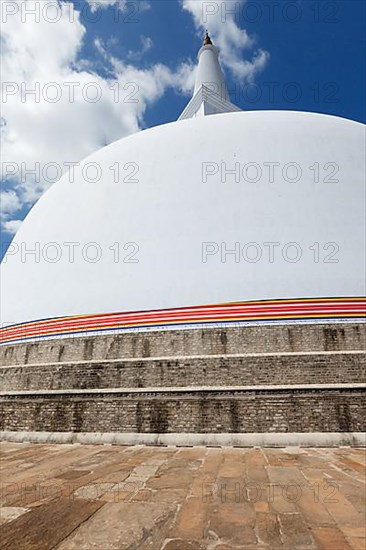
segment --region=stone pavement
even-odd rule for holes
[[[295,448],[277,449],[142,447],[59,445],[41,445],[2,443],[1,448],[1,488],[0,545],[3,550],[59,550],[160,549],[169,550],[288,549],[365,550],[365,451],[353,448]]]

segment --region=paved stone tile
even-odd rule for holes
[[[188,497],[185,501],[182,507],[177,514],[175,524],[170,534],[172,538],[182,539],[203,540],[205,537],[205,529],[207,524],[208,508],[208,503],[204,504],[201,498],[197,497]]]
[[[259,542],[264,543],[272,547],[282,546],[282,541],[280,529],[280,525],[276,514],[259,512],[256,515],[256,520],[257,534]]]
[[[2,550],[50,550],[90,517],[102,504],[95,502],[73,502],[67,499],[61,499],[57,501],[35,508],[11,522],[7,523],[0,528],[0,537]]]
[[[284,485],[284,486],[292,484],[296,486],[300,486],[305,485],[306,481],[301,471],[297,468],[292,466],[290,467],[284,465],[282,466],[269,466],[266,468],[268,476],[270,482],[279,485]]]
[[[59,545],[59,550],[121,550],[136,547],[151,533],[159,526],[160,527],[174,515],[175,508],[161,503],[108,503],[87,522],[80,526],[77,531]]]
[[[365,550],[366,546],[366,538],[354,538],[352,537],[348,539],[350,543],[352,548],[355,550]]]
[[[253,449],[245,453],[246,475],[247,479],[254,483],[267,484],[269,480],[266,468],[268,465],[268,460],[265,454],[259,449]]]
[[[175,539],[167,540],[161,550],[206,550],[207,547],[203,545],[196,541],[190,541],[185,538],[183,539]]]
[[[76,469],[73,465],[78,463],[78,469],[81,469],[82,462],[78,462],[82,458],[98,452],[98,449],[94,447],[90,447],[75,446],[75,448],[70,448],[64,449],[58,454],[47,452],[43,456],[39,457],[33,468],[25,473],[11,468],[6,473],[7,481],[15,483],[27,481],[28,484],[36,483],[40,482],[46,478],[55,476],[70,469]],[[37,455],[37,445],[34,445],[35,452]],[[47,468],[43,465],[47,462]],[[27,453],[31,453],[30,449]]]
[[[317,543],[319,548],[326,550],[336,549],[339,550],[350,550],[353,548],[347,542],[344,536],[340,530],[336,528],[332,527],[321,527],[319,528],[313,528],[312,532]]]
[[[297,514],[279,514],[278,518],[280,525],[281,537],[285,546],[296,549],[313,547],[313,538],[310,530],[301,515],[296,513]],[[330,547],[329,550],[333,550]]]
[[[297,507],[303,516],[307,524],[311,526],[321,526],[334,525],[335,521],[334,519],[327,510],[323,503],[318,497],[316,493],[311,494],[303,492],[301,498],[296,502]]]
[[[3,507],[1,508],[0,509],[0,525],[12,521],[21,515],[29,511],[29,509],[28,508],[16,507]]]
[[[102,499],[103,501],[103,496],[107,493],[113,491],[114,483],[96,483],[94,484],[88,485],[81,487],[74,492],[74,496],[81,499],[86,500],[97,500]]]
[[[361,514],[363,514],[365,510],[364,502],[366,497],[366,485],[364,484],[346,483],[342,483],[341,488],[342,493],[347,499],[357,510]],[[364,485],[364,489],[363,495],[359,489]]]
[[[69,471],[54,477],[61,479],[68,480],[74,480],[84,476],[91,473],[90,472],[89,470],[71,470]]]
[[[234,545],[243,544],[244,541],[247,544],[253,544],[257,543],[257,538],[255,530],[256,521],[254,507],[247,503],[233,504],[235,503],[220,503],[211,510],[209,525],[209,530],[213,532],[222,541]]]
[[[366,537],[365,526],[365,515],[358,512],[348,499],[342,495],[340,486],[332,496],[332,497],[324,500],[324,505],[335,520],[338,525],[340,530],[347,536],[352,537]]]
[[[287,550],[365,550],[365,454],[363,450],[346,448],[330,449],[269,449],[145,447],[141,446],[132,447],[10,444],[1,445],[2,476],[1,501],[4,505],[0,522],[0,541],[5,550],[118,550],[138,548],[142,550],[270,550],[280,548]]]
[[[268,513],[269,511],[269,503],[265,501],[256,501],[258,502],[254,502],[254,508],[256,512],[261,513]]]
[[[151,500],[154,502],[165,502],[170,503],[181,504],[185,499],[187,495],[186,491],[183,489],[177,489],[171,488],[173,489],[165,489],[153,490],[151,494]]]
[[[203,502],[206,502],[212,499],[214,495],[218,490],[218,471],[224,459],[224,456],[222,452],[216,449],[208,449],[203,459],[198,475],[195,477],[191,486],[191,495],[201,497]]]
[[[363,450],[356,449],[352,449],[350,453],[350,455],[354,461],[358,462],[363,465],[366,466],[366,456]]]
[[[278,514],[293,514],[297,512],[297,508],[296,503],[289,499],[288,496],[289,492],[286,492],[286,486],[284,487],[276,485],[271,485],[269,488],[267,500],[268,501],[271,512]]]
[[[339,464],[343,465],[346,472],[350,473],[354,471],[358,471],[362,476],[364,472],[364,467],[361,463],[350,458],[343,458],[345,459],[339,461]]]

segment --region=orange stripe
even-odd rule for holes
[[[0,336],[0,342],[8,342],[31,338],[44,338],[48,336],[59,336],[76,332],[89,332],[93,330],[121,330],[136,327],[169,326],[205,323],[285,320],[295,319],[352,318],[360,318],[366,310],[366,299],[357,297],[349,298],[316,298],[275,300],[248,302],[240,302],[218,305],[189,307],[154,311],[117,313],[96,315],[88,315],[42,320],[8,327],[2,330]]]

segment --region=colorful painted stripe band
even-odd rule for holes
[[[0,332],[0,344],[6,344],[28,340],[60,337],[108,331],[112,332],[136,329],[182,327],[231,323],[277,322],[290,323],[294,321],[321,321],[348,320],[365,318],[366,310],[366,298],[354,298],[294,299],[232,303],[151,311],[104,314],[67,317],[42,320],[10,326],[3,328]]]

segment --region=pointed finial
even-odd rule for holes
[[[203,43],[204,46],[209,45],[213,45],[212,41],[209,35],[208,30],[206,30],[206,33]]]

